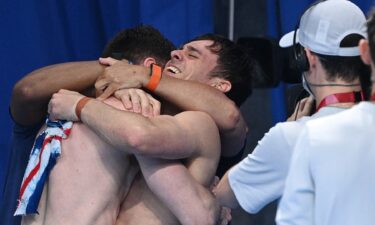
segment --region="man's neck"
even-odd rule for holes
[[[328,96],[335,94],[342,93],[355,92],[359,92],[361,91],[361,87],[359,86],[351,86],[347,87],[339,86],[326,86],[322,87],[318,87],[315,95],[316,99],[317,107],[318,107],[322,100]],[[341,107],[345,108],[350,107],[355,104],[354,102],[344,103],[340,103],[342,102],[338,103],[332,104],[329,106],[334,106]]]

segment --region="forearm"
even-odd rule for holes
[[[242,148],[246,137],[247,127],[238,107],[220,91],[207,84],[191,81],[179,79],[165,75],[160,80],[153,91],[155,94],[177,106],[184,111],[200,111],[209,114],[219,129],[221,135],[222,149],[222,155],[227,156],[236,155]],[[137,88],[141,87],[146,88],[150,82],[150,70],[144,67],[132,65],[131,66],[112,59],[108,59],[101,62],[112,65],[106,69],[105,77],[96,83],[96,87],[102,89],[108,87],[101,96],[103,98],[110,96],[113,92],[122,88],[136,87]]]
[[[230,171],[227,171],[225,175],[222,178],[216,188],[214,192],[215,192],[216,199],[217,199],[220,205],[228,207],[234,209],[232,208],[236,208],[239,206],[239,202],[238,202],[232,189],[229,183],[228,176],[228,172]]]
[[[194,81],[183,80],[167,76],[163,76],[155,91],[156,94],[173,103],[183,110],[194,110],[206,112],[214,119],[220,130],[228,130],[232,129],[239,119],[239,112],[234,103],[218,90],[205,84]]]
[[[32,124],[41,121],[44,117],[47,111],[47,104],[53,93],[54,93],[61,89],[67,89],[82,92],[93,86],[96,79],[103,71],[103,67],[96,61],[88,61],[84,62],[74,62],[58,64],[45,67],[32,72],[18,82],[13,89],[10,108],[14,119],[21,124],[26,125]]]
[[[178,161],[164,160],[140,156],[136,156],[147,184],[153,192],[172,212],[179,220],[183,225],[194,224],[194,225],[201,224],[214,224],[218,220],[219,212],[219,207],[212,194],[205,188],[194,180],[187,168]]]
[[[81,120],[108,143],[120,150],[135,154],[148,155],[146,156],[170,159],[176,159],[185,158],[194,154],[197,148],[191,140],[190,135],[185,132],[170,116],[159,116],[156,118],[148,118],[136,113],[118,110],[100,101],[92,99],[88,102],[83,109],[81,115]]]
[[[156,94],[173,103],[183,110],[189,110],[206,112],[208,114],[212,117],[219,129],[221,135],[222,149],[222,154],[226,156],[232,156],[239,152],[243,146],[246,136],[247,130],[247,126],[238,107],[228,98],[221,92],[216,89],[205,84],[173,78],[174,77],[163,76],[158,86],[155,91]]]

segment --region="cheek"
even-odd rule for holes
[[[181,75],[181,79],[188,80],[194,80],[195,72],[197,68],[196,69],[196,65],[191,64],[191,65],[185,67],[185,70],[183,71],[183,75]]]
[[[215,69],[216,68],[216,64],[212,63],[209,63],[211,64],[207,64],[210,66],[206,66],[207,75],[210,71],[211,71]]]

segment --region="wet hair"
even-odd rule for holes
[[[230,91],[225,94],[239,106],[243,103],[252,92],[252,77],[261,71],[258,63],[248,53],[245,49],[226,38],[222,36],[215,34],[204,34],[188,42],[204,40],[210,40],[214,43],[208,47],[212,53],[218,55],[217,65],[210,73],[210,77],[219,77],[227,80],[231,83],[232,87]]]
[[[158,30],[151,26],[147,25],[140,25],[133,28],[126,29],[118,33],[106,46],[102,54],[102,57],[112,57],[120,60],[125,58],[135,64],[140,64],[148,57],[152,57],[156,59],[157,64],[164,66],[170,58],[170,54],[175,48],[174,44],[163,36]]]

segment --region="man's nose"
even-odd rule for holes
[[[171,58],[173,59],[182,60],[183,58],[182,50],[175,50],[171,52]]]

